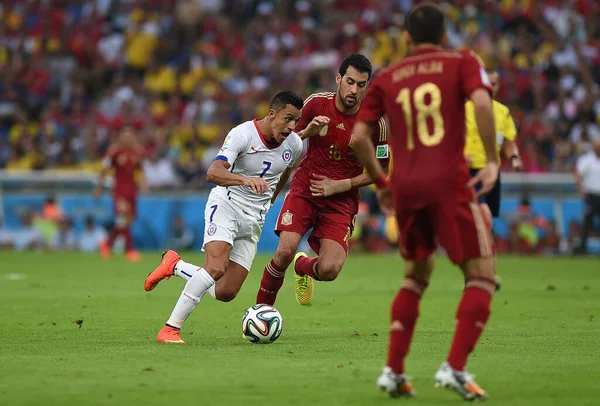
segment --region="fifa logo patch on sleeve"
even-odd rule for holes
[[[376,157],[379,159],[384,159],[389,158],[389,149],[388,144],[384,144],[386,145],[378,145],[377,148],[376,153]]]

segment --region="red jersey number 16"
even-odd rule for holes
[[[428,82],[417,87],[412,94],[412,101],[417,112],[416,118],[417,130],[417,134],[420,142],[425,146],[429,147],[437,145],[441,142],[445,134],[443,118],[440,111],[441,103],[441,92],[438,86],[434,83]],[[413,127],[414,126],[411,106],[411,92],[409,88],[402,88],[399,92],[396,98],[396,103],[401,105],[405,118],[407,133],[407,150],[414,150]],[[430,117],[433,124],[433,132],[431,133],[427,122]],[[425,101],[427,96],[429,96],[429,105]]]

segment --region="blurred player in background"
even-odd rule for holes
[[[316,93],[306,99],[298,127],[303,138],[309,137],[308,150],[292,180],[277,222],[276,231],[280,239],[274,258],[266,265],[256,299],[256,303],[274,304],[278,292],[282,286],[286,269],[293,261],[296,280],[296,300],[303,305],[310,303],[313,296],[313,280],[330,281],[336,279],[342,268],[348,252],[348,240],[352,234],[359,203],[359,188],[372,183],[372,179],[365,173],[353,150],[352,129],[372,72],[371,62],[364,55],[352,54],[343,61],[336,76],[337,89],[336,93]],[[371,141],[383,166],[387,166],[389,157],[385,121],[379,120]],[[307,241],[318,256],[311,258],[302,252],[294,256],[303,236],[312,228]],[[308,128],[309,124],[318,124]]]
[[[184,322],[207,292],[220,301],[231,301],[236,296],[250,271],[266,215],[273,201],[288,180],[295,163],[302,153],[302,139],[293,131],[300,119],[303,100],[289,90],[277,94],[271,101],[268,114],[264,119],[248,121],[232,129],[227,136],[220,151],[207,172],[207,180],[218,185],[211,190],[205,209],[205,228],[204,241],[205,261],[202,267],[184,262],[176,252],[171,250],[163,254],[162,263],[147,277],[144,287],[146,291],[152,290],[162,279],[167,279],[174,275],[184,278],[187,282],[169,319],[158,335],[157,341],[163,343],[185,343],[180,337],[180,330]]]
[[[130,229],[136,214],[136,206],[138,190],[143,193],[147,193],[147,186],[141,168],[145,155],[143,148],[139,143],[132,128],[128,126],[121,131],[115,144],[110,147],[103,162],[103,168],[100,173],[97,186],[94,192],[94,197],[99,197],[102,192],[105,177],[112,169],[114,173],[113,199],[115,215],[115,224],[107,240],[102,243],[100,247],[101,256],[107,260],[110,256],[112,247],[116,238],[122,235],[125,241],[126,258],[131,261],[140,261],[140,255],[134,248]]]
[[[497,158],[500,163],[500,153],[509,161],[514,171],[518,172],[522,171],[523,166],[515,140],[517,135],[516,127],[508,107],[493,99],[493,110],[495,121],[495,127],[497,147],[498,153]],[[469,100],[465,105],[466,117],[466,138],[465,155],[469,164],[471,176],[476,176],[479,170],[485,167],[487,161],[483,144],[478,130],[473,102]],[[500,212],[501,190],[500,171],[498,177],[491,191],[484,195],[480,196],[479,202],[486,203],[490,210],[493,218],[497,218]],[[487,72],[493,91],[493,98],[497,95],[500,85],[498,72],[494,69],[488,69]],[[500,284],[497,280],[495,288],[500,289]]]
[[[458,309],[456,330],[448,357],[435,374],[436,385],[453,389],[467,400],[488,397],[465,369],[468,356],[473,350],[489,318],[491,298],[495,290],[494,265],[494,249],[490,229],[491,216],[487,207],[476,202],[473,186],[481,182],[480,195],[488,193],[497,180],[498,162],[489,77],[472,51],[456,52],[442,49],[446,39],[444,14],[434,3],[424,2],[412,9],[406,17],[406,40],[412,49],[408,56],[378,73],[372,82],[363,102],[354,131],[356,142],[355,150],[379,189],[378,196],[383,207],[395,208],[400,234],[400,249],[405,261],[404,281],[392,304],[391,311],[390,340],[387,364],[377,381],[378,387],[393,396],[413,396],[415,391],[406,377],[404,361],[409,349],[419,312],[419,302],[429,283],[434,266],[434,256],[438,242],[446,251],[450,259],[462,269],[466,284]],[[476,120],[487,158],[487,164],[472,179],[464,156],[465,138],[464,102],[467,98],[473,101]],[[382,114],[390,119],[390,139],[394,161],[390,184],[375,156],[370,136]]]

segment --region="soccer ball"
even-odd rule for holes
[[[244,338],[253,343],[269,344],[278,339],[282,332],[282,327],[283,319],[279,311],[272,306],[265,304],[257,304],[247,309],[242,319],[242,330]]]

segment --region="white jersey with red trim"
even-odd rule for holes
[[[260,132],[257,126],[257,120],[242,123],[231,130],[225,139],[223,145],[216,158],[227,162],[231,165],[230,172],[247,177],[262,177],[269,185],[269,190],[264,194],[257,194],[248,186],[232,186],[226,187],[216,186],[210,194],[228,199],[242,210],[250,214],[262,219],[270,207],[270,202],[276,187],[285,169],[293,167],[300,156],[303,148],[302,141],[298,134],[293,132],[280,144],[270,144]]]

